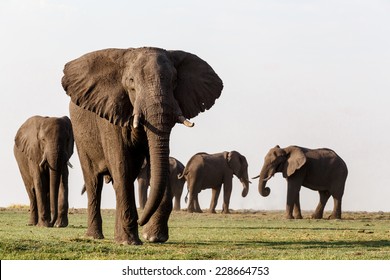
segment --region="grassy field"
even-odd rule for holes
[[[0,256],[2,260],[9,259],[70,259],[74,260],[87,259],[158,259],[169,260],[176,259],[199,260],[219,259],[248,260],[260,259],[275,260],[288,259],[299,260],[306,259],[323,260],[346,259],[350,260],[361,259],[390,259],[390,213],[369,213],[363,212],[343,213],[343,220],[313,220],[308,218],[301,220],[284,220],[284,212],[242,212],[236,211],[229,215],[219,214],[189,214],[185,212],[173,212],[169,221],[170,231],[170,239],[165,244],[152,244],[146,243],[142,246],[126,246],[115,244],[113,240],[115,210],[104,210],[103,216],[105,240],[95,240],[85,237],[87,215],[84,209],[70,209],[68,228],[43,228],[26,226],[28,218],[28,209],[2,208],[0,212]],[[306,218],[310,213],[304,213]]]

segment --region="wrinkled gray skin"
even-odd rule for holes
[[[178,211],[181,209],[181,204],[180,202],[185,180],[184,178],[180,179],[179,180],[178,175],[182,173],[184,169],[184,165],[178,160],[170,156],[169,161],[170,167],[170,171],[168,183],[170,185],[174,201],[173,210]],[[139,204],[141,209],[144,209],[145,205],[146,205],[148,189],[150,185],[150,167],[145,160],[140,173],[138,177],[137,176],[139,199]]]
[[[66,227],[68,223],[68,169],[69,159],[73,153],[74,142],[71,123],[68,117],[60,118],[35,116],[28,119],[19,129],[15,137],[14,153],[25,186],[30,200],[30,217],[28,225],[35,225],[49,227]]]
[[[223,206],[222,211],[224,213],[229,213],[229,206],[232,189],[232,185],[233,175],[237,176],[243,185],[242,197],[246,197],[249,190],[248,167],[247,158],[235,151],[212,154],[202,153],[195,154],[188,162],[183,173],[179,178],[185,177],[187,183],[189,198],[187,212],[202,212],[198,200],[198,195],[203,189],[212,188],[212,196],[209,211],[211,213],[215,213],[215,209],[217,204],[222,185],[224,186]]]
[[[109,49],[92,52],[66,64],[62,84],[66,92],[71,98],[70,113],[74,131],[75,140],[83,173],[88,199],[88,224],[87,235],[96,238],[103,238],[101,210],[100,209],[102,188],[104,176],[112,178],[116,199],[115,241],[122,244],[142,244],[138,234],[138,224],[143,226],[143,235],[146,240],[153,242],[165,242],[168,238],[168,220],[172,207],[171,191],[167,186],[169,171],[169,140],[172,127],[178,122],[190,126],[194,125],[187,120],[212,107],[216,99],[220,96],[223,86],[221,80],[209,65],[195,55],[181,51],[168,51],[156,48],[137,48],[133,49]],[[138,219],[134,193],[134,182],[138,175],[145,157],[151,165],[151,190],[142,216]]]
[[[259,174],[256,178],[260,177],[258,188],[260,194],[265,197],[270,194],[270,190],[266,185],[267,181],[277,172],[282,172],[287,181],[288,187],[287,194],[286,217],[293,220],[293,208],[294,210],[295,218],[302,218],[299,199],[299,192],[302,186],[319,192],[320,200],[318,205],[311,218],[322,219],[325,206],[330,196],[334,198],[334,207],[329,219],[341,219],[341,207],[348,170],[345,163],[334,151],[325,148],[319,149],[311,149],[294,146],[283,148],[276,146],[269,151],[265,157],[263,166]]]

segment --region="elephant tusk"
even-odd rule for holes
[[[260,175],[259,175],[255,177],[252,177],[252,179],[256,179],[260,177]]]
[[[43,167],[47,160],[46,161],[46,157],[43,157],[42,161],[39,163],[39,166],[42,168]]]
[[[180,115],[179,117],[178,115],[178,122],[183,124],[188,127],[193,127],[195,124],[192,122],[191,122],[184,117],[185,116]]]
[[[67,164],[69,167],[73,169],[73,166],[68,160]]]
[[[134,116],[133,123],[133,127],[136,128],[139,126],[140,120],[140,116],[139,114],[135,114]]]
[[[271,175],[266,178],[261,180],[263,181],[267,181],[272,178],[273,175]]]

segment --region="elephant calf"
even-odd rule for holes
[[[212,196],[209,211],[210,213],[214,213],[222,185],[224,185],[223,213],[229,213],[229,205],[232,188],[232,183],[233,175],[236,175],[240,180],[243,186],[242,196],[244,197],[248,194],[250,181],[248,179],[248,165],[246,157],[235,151],[212,154],[202,153],[195,154],[188,162],[183,173],[178,177],[180,178],[184,177],[186,180],[189,193],[188,212],[202,212],[199,205],[198,198],[198,192],[207,188],[212,188]]]
[[[18,130],[15,138],[14,153],[25,186],[30,200],[30,218],[29,225],[65,227],[68,225],[68,162],[73,153],[74,141],[70,119],[67,117],[60,118],[35,116],[28,119]]]
[[[294,146],[283,148],[276,146],[270,150],[265,157],[263,166],[259,176],[252,179],[260,177],[258,188],[261,195],[266,197],[270,194],[270,190],[266,185],[267,181],[277,172],[282,172],[288,183],[286,214],[287,218],[293,219],[293,209],[295,208],[296,218],[302,218],[299,200],[299,192],[302,186],[318,191],[320,196],[320,201],[312,217],[316,219],[322,219],[324,208],[330,196],[334,197],[334,206],[332,214],[329,218],[341,219],[341,204],[348,172],[346,164],[334,151],[325,148],[319,149],[311,149]]]

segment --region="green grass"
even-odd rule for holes
[[[219,214],[189,214],[185,212],[173,212],[169,221],[170,231],[170,239],[165,244],[150,244],[145,242],[143,246],[126,246],[115,244],[113,238],[115,211],[111,210],[103,211],[104,240],[95,240],[85,237],[87,216],[84,209],[71,209],[69,216],[69,226],[65,228],[46,228],[26,226],[29,209],[14,207],[0,210],[0,259],[70,259],[74,260],[87,259],[161,259],[165,260],[178,259],[196,260],[221,259],[225,260],[230,259],[269,259],[273,260],[290,259],[296,260],[307,259],[323,260],[346,259],[352,260],[359,259],[390,259],[390,213],[343,213],[343,220],[285,220],[283,212],[235,212],[229,215]],[[307,218],[310,213],[305,213]]]

